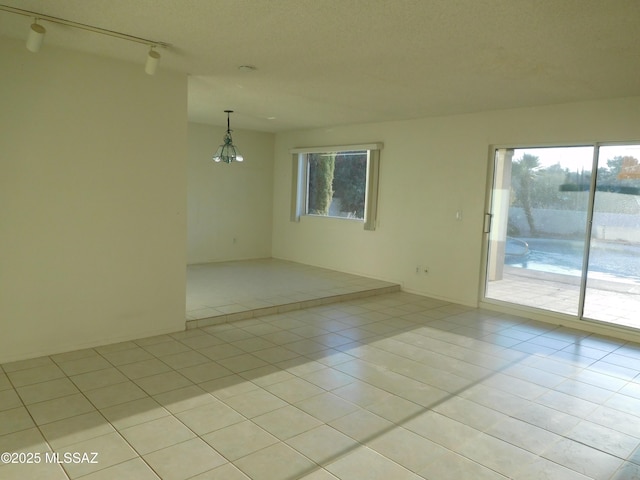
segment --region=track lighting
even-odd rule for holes
[[[43,26],[38,24],[36,18],[34,22],[30,26],[26,47],[29,51],[35,53],[39,52],[42,46],[46,30]]]
[[[132,42],[143,44],[150,47],[145,64],[145,72],[150,75],[154,75],[157,69],[161,55],[154,48],[170,48],[170,44],[134,36],[106,29],[61,18],[21,9],[4,5],[0,5],[0,11],[2,11],[35,18],[34,23],[31,23],[26,45],[28,50],[35,53],[41,49],[46,31],[44,27],[37,22],[41,20],[99,34],[118,38]]]
[[[149,75],[155,75],[161,57],[160,53],[154,50],[154,47],[151,47],[148,54],[145,66],[145,72]]]

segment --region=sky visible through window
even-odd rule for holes
[[[514,160],[520,159],[524,154],[528,154],[538,157],[541,168],[546,168],[553,165],[559,164],[564,168],[568,168],[572,171],[579,167],[591,171],[593,160],[593,146],[578,146],[576,147],[548,147],[520,149],[515,149],[514,154]],[[606,160],[618,157],[630,156],[640,160],[640,145],[622,145],[618,146],[610,145],[600,146],[600,165],[606,165]]]

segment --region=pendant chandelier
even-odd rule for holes
[[[234,112],[231,110],[224,110],[227,115],[227,130],[224,137],[223,142],[218,148],[213,157],[214,162],[223,162],[229,164],[234,161],[241,162],[244,160],[237,148],[233,143],[231,134],[229,114]]]

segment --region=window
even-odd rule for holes
[[[363,222],[366,230],[374,230],[377,205],[377,192],[380,144],[338,147],[292,149],[294,173],[293,171],[292,221],[299,221],[301,215],[332,217],[350,219]]]

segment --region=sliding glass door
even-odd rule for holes
[[[497,149],[495,153],[495,172],[490,215],[489,252],[485,297],[578,316],[580,300],[580,281],[583,268],[589,199],[589,183],[585,173],[591,170],[593,159],[593,147],[573,147],[513,149]]]
[[[599,146],[588,265],[586,275],[586,288],[583,317],[598,320],[636,328],[640,327],[640,145]]]
[[[581,146],[537,148],[500,148],[495,151],[490,209],[485,221],[488,245],[484,299],[507,302],[575,316],[640,328],[640,243],[640,145],[621,146]]]

